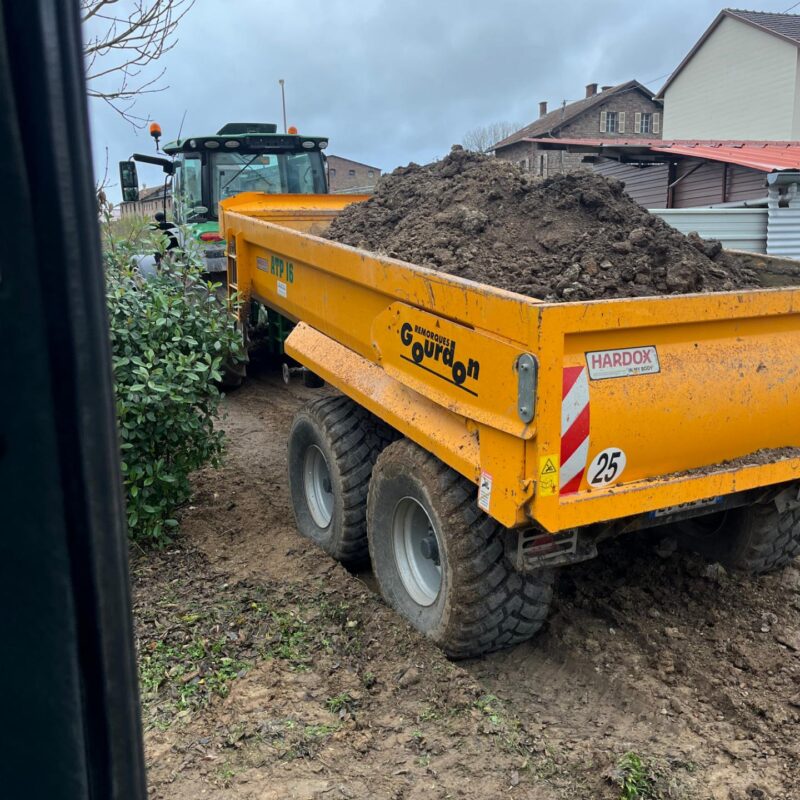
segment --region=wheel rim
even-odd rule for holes
[[[416,603],[422,606],[430,606],[436,601],[442,586],[442,572],[439,554],[441,550],[440,538],[425,508],[415,498],[405,497],[399,501],[394,510],[392,536],[395,559],[399,575],[407,592]]]
[[[307,505],[315,524],[321,528],[327,528],[330,524],[333,516],[334,500],[329,467],[324,454],[317,445],[311,445],[306,451],[304,459],[304,486]]]

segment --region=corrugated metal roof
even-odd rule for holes
[[[679,155],[718,161],[747,167],[765,172],[788,170],[800,170],[800,141],[725,141],[691,140],[656,140],[634,139],[626,140],[529,138],[524,140],[539,144],[562,145],[600,150],[627,149],[636,149],[658,153]]]
[[[650,148],[655,152],[668,152],[736,164],[766,172],[800,169],[800,142],[787,142],[707,143],[703,142],[683,143],[679,142],[667,143],[662,142],[662,146]]]

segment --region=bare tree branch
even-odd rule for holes
[[[82,21],[84,23],[92,17],[99,13],[104,6],[117,2],[117,0],[81,0]]]
[[[491,152],[497,143],[523,127],[523,124],[505,121],[501,121],[473,128],[464,135],[463,142],[465,149],[483,153]]]
[[[177,44],[176,30],[178,25],[194,4],[195,0],[80,0],[82,18],[84,25],[84,56],[90,97],[101,99],[135,127],[142,127],[148,119],[129,113],[139,95],[162,91],[169,87],[159,84],[165,73],[164,68],[154,77],[148,77],[149,67]]]
[[[108,199],[106,190],[110,187],[108,175],[108,167],[109,159],[108,146],[105,149],[105,164],[103,177],[95,186],[95,192],[98,208],[98,214],[102,217],[110,217],[113,210],[113,205]]]

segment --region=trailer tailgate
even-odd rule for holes
[[[715,498],[732,492],[800,478],[800,290],[775,290],[548,305],[539,308],[537,337],[539,366],[537,436],[527,444],[529,454],[527,471],[537,487],[530,511],[546,528],[553,531]]]

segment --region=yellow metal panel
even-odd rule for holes
[[[551,532],[607,520],[611,520],[659,509],[668,508],[708,498],[713,498],[751,489],[800,479],[800,458],[790,458],[763,465],[730,468],[684,476],[666,477],[662,480],[641,481],[587,494],[578,494],[562,498],[555,509],[545,508],[535,517]]]
[[[530,524],[526,506],[533,494],[534,482],[524,480],[525,462],[525,443],[522,439],[491,427],[478,425],[478,436],[480,447],[480,474],[489,476],[491,480],[491,494],[482,508],[506,527],[513,527]]]
[[[393,303],[373,318],[370,334],[380,363],[389,374],[437,403],[477,422],[526,438],[533,436],[533,428],[520,420],[518,409],[518,382],[516,365],[521,349],[485,332],[472,329],[402,303]]]
[[[395,428],[430,450],[461,473],[477,480],[479,460],[477,435],[469,430],[465,419],[443,409],[390,377],[382,370],[326,336],[300,322],[286,339],[285,352]]]
[[[586,352],[611,347],[620,348],[638,344],[656,346],[660,363],[660,373],[634,377],[593,381],[591,387],[591,431],[593,453],[612,446],[621,447],[627,453],[626,482],[719,462],[764,448],[800,446],[800,366],[800,320],[782,317],[705,324],[700,330],[696,325],[676,325],[664,330],[645,328],[628,335],[579,335],[567,338],[567,348]],[[795,330],[786,330],[786,324],[793,321]]]
[[[305,324],[299,323],[285,342],[286,353],[359,403],[399,431],[428,450],[463,475],[476,483],[483,471],[493,479],[493,485],[486,502],[486,510],[508,527],[527,522],[523,507],[532,490],[532,486],[525,487],[518,478],[524,445],[521,439],[472,422],[460,415],[435,403],[391,377],[387,372]]]
[[[272,215],[287,215],[291,213],[337,213],[349,205],[367,200],[371,195],[361,194],[274,194],[255,192],[244,192],[221,201],[219,205],[224,214],[231,211],[253,217],[268,218]]]
[[[649,346],[657,351],[660,372],[589,381],[590,434],[586,464],[607,448],[618,448],[626,455],[626,467],[612,488],[591,488],[587,471],[576,495],[537,494],[530,513],[550,530],[630,515],[774,482],[776,475],[793,477],[800,463],[796,458],[783,463],[729,470],[719,463],[767,448],[800,447],[800,294],[795,289],[548,306],[540,308],[540,368],[537,457],[560,451],[563,367],[587,367],[587,353]],[[702,473],[670,478],[668,485],[658,482],[664,476],[702,468]]]
[[[225,226],[225,215],[232,211],[252,217],[267,220],[294,229],[318,235],[325,231],[332,220],[342,209],[355,202],[362,202],[370,195],[353,195],[273,194],[246,192],[221,201],[221,227]]]
[[[479,485],[483,505],[507,526],[535,519],[552,531],[635,514],[798,477],[800,459],[767,458],[765,465],[730,468],[720,462],[766,448],[800,447],[800,289],[787,289],[689,296],[549,304],[338,244],[253,217],[243,199],[224,212],[226,237],[235,237],[239,290],[304,323],[288,340],[288,352]],[[561,457],[564,371],[586,370],[591,353],[615,353],[641,347],[651,348],[660,369],[649,374],[622,373],[587,380],[589,419],[586,465],[607,448],[624,451],[626,464],[611,486],[591,488],[585,472],[576,493],[566,494],[560,486],[574,463]],[[526,426],[517,414],[515,363],[520,353],[531,353],[539,363],[536,417]],[[479,365],[456,387],[451,363],[459,358],[469,373],[470,358]],[[408,360],[408,348],[421,341],[426,369]],[[260,198],[252,214],[271,213]],[[411,324],[411,344],[404,343],[403,325]],[[445,359],[446,342],[457,342],[455,351]],[[424,350],[432,332],[434,349]]]
[[[527,343],[536,327],[537,300],[386,257],[377,256],[351,247],[297,232],[270,222],[231,212],[225,215],[226,236],[235,235],[248,243],[251,261],[260,256],[270,264],[273,256],[293,265],[293,290],[284,298],[277,294],[277,275],[251,269],[253,295],[268,303],[276,303],[288,317],[307,321],[314,327],[344,341],[366,355],[372,317],[391,303],[398,300],[517,343]]]

